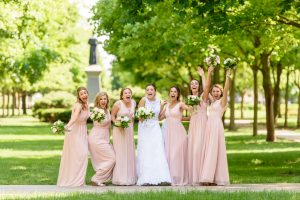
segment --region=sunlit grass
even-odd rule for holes
[[[14,125],[0,126],[0,184],[55,184],[57,177],[64,135],[53,135],[50,130],[50,124],[33,123],[34,120],[21,118],[15,118]],[[295,182],[300,183],[300,170],[299,166],[300,156],[300,147],[299,143],[278,139],[275,143],[266,142],[265,135],[252,136],[252,131],[251,127],[242,127],[236,132],[226,132],[226,143],[231,183],[272,183],[279,182],[286,183]],[[90,179],[94,172],[91,165],[89,163],[86,180],[87,184],[90,184]],[[34,124],[30,126],[23,126],[23,121],[30,121]],[[135,124],[135,134],[137,134],[137,128]],[[135,142],[137,142],[137,135],[135,135]],[[189,125],[185,123],[186,128]]]
[[[113,199],[124,200],[129,200],[127,199],[136,200],[144,200],[148,199],[163,200],[196,200],[200,199],[211,200],[222,200],[226,199],[235,200],[274,200],[285,199],[294,200],[299,199],[299,193],[293,192],[276,191],[270,192],[222,192],[200,191],[179,192],[171,191],[165,191],[157,192],[146,192],[122,193],[108,192],[100,194],[75,193],[69,194],[55,194],[35,195],[33,194],[24,196],[13,195],[4,199],[15,199],[48,200],[60,199],[65,200],[75,200],[79,199],[92,200],[96,199],[107,200]]]

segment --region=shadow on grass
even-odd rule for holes
[[[60,162],[60,156],[54,156],[40,159],[34,158],[1,158],[0,161],[0,185],[49,185],[47,184],[55,185],[57,180]],[[86,179],[87,184],[90,184],[90,180],[94,172],[92,168],[91,163],[89,162]]]
[[[36,126],[1,126],[0,129],[0,135],[11,135],[9,134],[18,135],[42,135],[51,134],[50,125],[40,125]]]
[[[19,140],[21,141],[15,140],[17,141],[6,141],[0,142],[0,150],[2,149],[21,150],[30,150],[35,151],[42,150],[40,151],[51,150],[62,150],[63,144],[63,140]]]

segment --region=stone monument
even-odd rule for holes
[[[90,44],[90,48],[89,65],[86,69],[85,71],[87,75],[87,88],[89,92],[89,104],[93,103],[96,95],[100,90],[100,80],[99,76],[101,72],[101,68],[98,64],[98,60],[97,43],[97,39],[95,38],[90,38],[88,43]]]

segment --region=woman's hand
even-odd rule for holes
[[[205,74],[203,68],[199,67],[198,68],[198,72],[201,77],[203,77]]]

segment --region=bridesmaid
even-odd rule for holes
[[[113,146],[115,151],[116,159],[116,163],[113,172],[113,176],[112,183],[115,185],[135,185],[137,180],[136,167],[135,154],[134,133],[133,120],[136,104],[136,103],[132,98],[132,92],[130,88],[125,88],[121,90],[120,99],[113,105],[112,112],[112,122],[115,123],[118,116],[123,115],[127,115],[131,119],[131,123],[130,123],[128,128],[124,128],[114,127],[113,130]]]
[[[200,185],[200,174],[202,166],[201,150],[202,146],[203,137],[205,129],[207,118],[207,104],[208,92],[204,97],[203,90],[200,86],[199,81],[194,79],[190,83],[190,90],[191,94],[200,97],[201,95],[201,99],[199,105],[197,105],[196,109],[191,112],[191,116],[188,133],[188,156],[189,178],[189,184],[194,185]],[[201,77],[203,89],[205,87],[205,77],[203,69],[199,67],[198,72]]]
[[[230,85],[230,70],[226,70],[226,77],[224,91],[222,87],[218,84],[214,84],[211,90],[211,95],[212,101],[209,110],[209,114],[206,126],[204,139],[203,154],[203,169],[201,173],[200,180],[204,185],[225,185],[229,184],[229,176],[227,160],[225,140],[223,123],[222,122],[222,117],[226,109],[227,101],[227,95]],[[211,73],[209,70],[207,85],[206,87],[209,89],[211,80]]]
[[[179,185],[187,185],[188,183],[187,146],[187,134],[185,129],[181,121],[182,117],[183,110],[189,109],[184,103],[180,102],[180,91],[178,87],[172,86],[169,92],[169,96],[170,100],[169,101],[164,108],[161,114],[161,119],[165,117],[166,118],[165,137],[165,149],[167,160],[169,165],[172,185],[176,186]]]
[[[77,90],[77,101],[72,109],[72,113],[71,118],[69,122],[65,128],[66,130],[61,160],[58,178],[57,183],[58,186],[63,186],[74,187],[81,186],[85,185],[85,179],[86,171],[88,163],[88,142],[87,127],[86,123],[89,116],[88,97],[88,93],[87,89],[83,87],[79,87]]]
[[[115,153],[111,144],[109,143],[110,139],[110,134],[111,118],[110,113],[108,108],[109,100],[108,96],[106,92],[101,92],[96,95],[94,107],[102,109],[105,111],[106,115],[105,119],[100,123],[96,121],[93,122],[93,127],[89,135],[88,140],[92,163],[94,169],[96,173],[91,180],[93,186],[105,186],[105,182],[111,180],[112,176],[113,169],[115,164]]]

